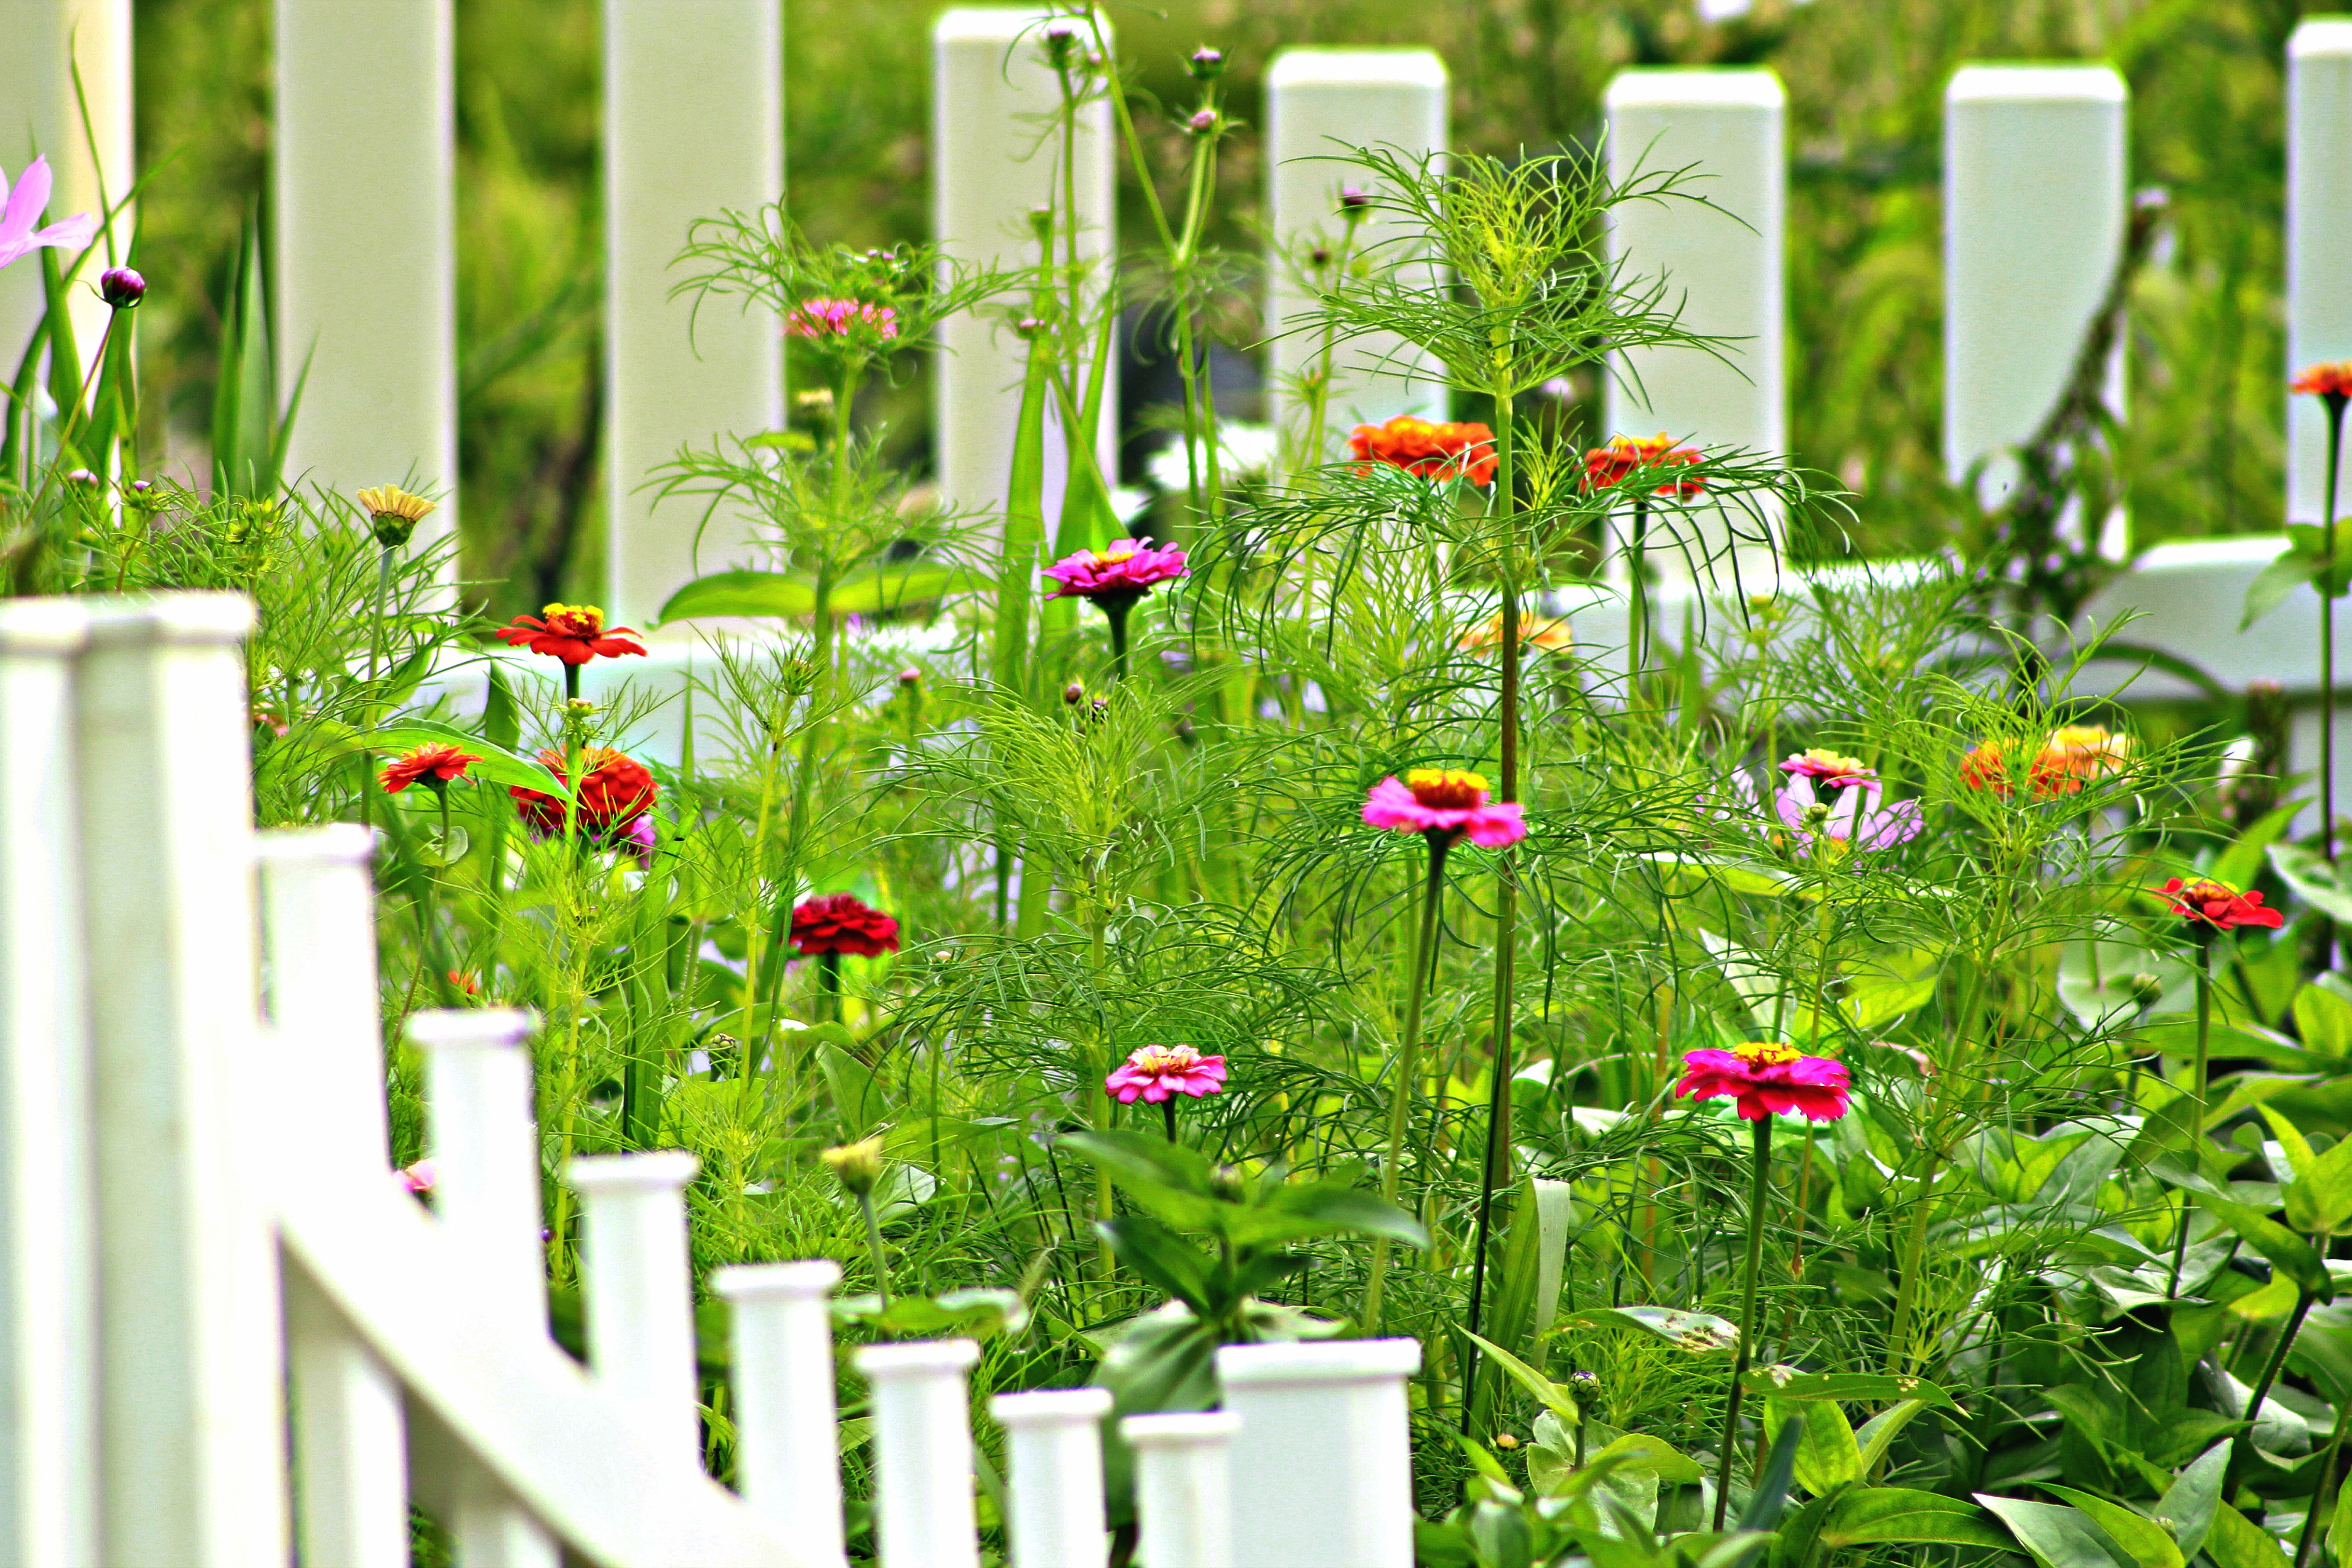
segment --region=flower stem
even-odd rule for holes
[[[2322,804],[2322,852],[2332,867],[2336,863],[2334,742],[2335,719],[2334,679],[2335,528],[2343,427],[2347,400],[2340,393],[2325,398],[2329,423],[2323,536],[2321,543],[2321,592],[2320,679],[2322,698],[2320,783]]]
[[[871,1192],[857,1194],[857,1201],[863,1215],[868,1247],[876,1276],[876,1289],[880,1307],[886,1311],[889,1305],[888,1280],[885,1251]]]
[[[1757,1321],[1757,1302],[1764,1229],[1764,1209],[1769,1192],[1769,1153],[1772,1118],[1768,1114],[1756,1120],[1752,1124],[1753,1167],[1748,1219],[1748,1236],[1742,1289],[1742,1314],[1719,1450],[1712,1529],[1722,1531],[1727,1516],[1729,1483],[1745,1375],[1752,1359]]]
[[[1171,1143],[1177,1142],[1177,1121],[1174,1098],[1172,1094],[1161,1101],[1167,1140]]]
[[[1448,843],[1433,835],[1412,983],[1408,989],[1402,1036],[1391,1090],[1387,1140],[1382,1164],[1381,1189],[1383,1199],[1394,1205],[1400,1193],[1402,1152],[1417,1073],[1421,1027],[1424,999],[1433,967],[1444,886],[1444,867]],[[1376,1337],[1380,1331],[1383,1286],[1391,1243],[1384,1237],[1375,1238],[1365,1297],[1360,1317],[1365,1334]]]
[[[1128,617],[1132,605],[1106,600],[1100,602],[1108,624],[1114,676],[1124,686],[1129,675],[1128,652]]]
[[[843,1022],[840,975],[840,956],[837,952],[828,951],[818,954],[819,1017],[822,1021]]]
[[[2201,1129],[2206,1110],[2206,1083],[2209,1056],[2211,990],[2210,953],[2204,944],[2200,943],[2196,973],[2196,1038],[2191,1089],[2198,1105],[2199,1124]],[[2167,1297],[2176,1300],[2182,1273],[2193,1206],[2183,1194],[2180,1220],[2168,1277]]]
[[[2255,1387],[2251,1391],[2244,1411],[2245,1429],[2240,1433],[2233,1445],[2235,1463],[2233,1468],[2240,1467],[2252,1451],[2252,1431],[2264,1400],[2274,1384],[2288,1352],[2308,1311],[2317,1299],[2313,1290],[2298,1288],[2296,1304],[2284,1328],[2270,1352]]]

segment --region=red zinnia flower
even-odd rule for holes
[[[533,652],[555,658],[568,665],[584,665],[595,657],[646,656],[646,649],[635,640],[637,634],[624,626],[605,629],[603,611],[595,606],[551,604],[544,605],[541,617],[523,616],[495,634],[509,646],[526,646]]]
[[[1589,450],[1585,457],[1586,484],[1593,489],[1617,486],[1639,469],[1675,467],[1698,468],[1703,456],[1696,448],[1675,446],[1672,438],[1663,432],[1652,439],[1613,436],[1606,445]],[[1705,489],[1703,479],[1696,472],[1659,485],[1653,493],[1687,498],[1699,493]]]
[[[1843,1064],[1829,1058],[1804,1056],[1790,1046],[1753,1041],[1729,1050],[1700,1049],[1685,1053],[1686,1070],[1675,1093],[1695,1099],[1734,1098],[1739,1118],[1757,1121],[1773,1113],[1801,1115],[1814,1121],[1836,1121],[1848,1113],[1851,1079]]]
[[[848,894],[817,896],[800,904],[793,911],[790,926],[790,941],[803,954],[845,953],[866,957],[900,950],[898,921]]]
[[[1139,1097],[1149,1103],[1160,1103],[1177,1093],[1198,1099],[1222,1091],[1226,1075],[1225,1058],[1223,1055],[1203,1056],[1189,1045],[1140,1047],[1106,1078],[1106,1089],[1123,1104],[1133,1104]]]
[[[1402,782],[1392,775],[1373,785],[1361,810],[1362,820],[1371,826],[1422,833],[1441,847],[1449,847],[1465,837],[1483,847],[1502,847],[1527,837],[1519,803],[1488,804],[1487,782],[1482,774],[1460,770],[1411,770]]]
[[[583,753],[583,773],[579,788],[578,821],[582,829],[595,833],[627,830],[653,805],[658,786],[646,767],[614,749],[591,746]],[[527,823],[539,833],[552,835],[564,830],[565,804],[556,796],[518,785],[509,790]],[[562,782],[567,782],[562,752],[543,751],[538,756]]]
[[[2167,900],[2174,913],[2203,931],[2224,931],[2246,926],[2277,929],[2284,923],[2282,912],[2263,905],[2263,894],[2258,890],[2241,893],[2224,883],[2204,879],[2188,881],[2174,877],[2157,893]]]
[[[2290,383],[2293,394],[2340,398],[2352,397],[2352,362],[2331,362],[2313,364],[2295,374]]]
[[[1349,444],[1356,459],[1395,466],[1420,478],[1441,480],[1464,478],[1478,487],[1491,483],[1499,461],[1494,432],[1488,426],[1478,422],[1437,423],[1401,415],[1380,426],[1360,425],[1349,435]]]
[[[484,760],[452,744],[431,744],[411,750],[382,770],[379,782],[387,793],[398,793],[413,783],[421,783],[436,789],[465,776],[469,764]]]

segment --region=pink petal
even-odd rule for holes
[[[1525,838],[1527,833],[1520,804],[1514,802],[1477,807],[1467,813],[1467,836],[1472,843],[1484,847],[1500,847]]]
[[[45,158],[37,156],[16,181],[0,212],[0,244],[18,241],[29,235],[48,202],[54,179]]]
[[[30,247],[54,247],[76,250],[86,248],[92,242],[100,226],[98,217],[90,213],[73,216],[35,232],[29,237]]]

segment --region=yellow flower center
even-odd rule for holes
[[[1843,756],[1823,748],[1810,748],[1792,760],[1836,773],[1863,773],[1868,771],[1866,765],[1859,759]]]
[[[1482,805],[1488,792],[1488,781],[1481,774],[1469,771],[1424,769],[1408,771],[1404,782],[1421,805],[1433,809],[1465,810]]]
[[[570,605],[551,602],[543,607],[542,617],[551,629],[569,635],[593,637],[602,633],[604,614],[600,607],[592,605]]]
[[[1130,1064],[1137,1071],[1155,1075],[1189,1070],[1199,1064],[1201,1058],[1195,1048],[1185,1045],[1144,1047],[1130,1057]]]
[[[1104,565],[1113,565],[1122,563],[1133,558],[1139,552],[1132,551],[1121,551],[1118,552],[1093,552],[1097,563]]]
[[[1783,1065],[1799,1060],[1802,1053],[1785,1044],[1770,1042],[1748,1042],[1733,1047],[1733,1054],[1750,1066],[1762,1067]]]

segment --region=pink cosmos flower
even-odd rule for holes
[[[432,1191],[436,1184],[437,1173],[435,1161],[426,1157],[394,1173],[395,1179],[401,1183],[405,1191],[413,1194],[422,1194]]]
[[[1155,548],[1149,539],[1120,539],[1101,551],[1082,550],[1045,568],[1043,574],[1059,585],[1049,597],[1076,596],[1088,598],[1111,608],[1132,604],[1159,584],[1188,575],[1185,552],[1173,546]]]
[[[1202,1056],[1194,1047],[1184,1045],[1142,1047],[1132,1052],[1124,1063],[1106,1077],[1106,1089],[1123,1104],[1132,1104],[1139,1098],[1150,1103],[1162,1103],[1177,1093],[1198,1099],[1222,1090],[1227,1074],[1224,1056]]]
[[[864,327],[884,340],[897,337],[896,313],[892,308],[844,299],[817,298],[799,302],[786,314],[784,328],[785,335],[810,339],[848,336],[856,328]]]
[[[78,250],[86,248],[95,237],[100,223],[95,214],[76,215],[42,228],[34,227],[49,201],[54,177],[44,157],[36,156],[9,190],[4,208],[0,208],[0,267],[4,267],[39,248],[51,247]],[[0,171],[0,184],[6,184],[5,171]]]
[[[1816,825],[1808,825],[1807,816],[1819,804],[1813,778],[1800,774],[1775,796],[1780,820],[1791,832],[1798,855],[1808,856],[1817,834],[1846,852],[1859,852],[1893,847],[1918,837],[1925,826],[1918,802],[1901,801],[1880,809],[1883,789],[1875,778],[1863,778],[1856,787],[1841,788],[1825,806],[1827,816]]]
[[[1738,1117],[1758,1121],[1771,1114],[1797,1114],[1816,1121],[1836,1121],[1848,1113],[1851,1089],[1848,1068],[1830,1058],[1803,1056],[1790,1046],[1752,1041],[1729,1050],[1700,1049],[1685,1053],[1686,1070],[1675,1093],[1698,1100],[1734,1098]]]
[[[1465,837],[1482,847],[1500,847],[1525,838],[1527,832],[1519,803],[1487,805],[1487,781],[1478,773],[1457,770],[1411,770],[1402,781],[1391,775],[1372,786],[1362,810],[1362,820],[1370,826],[1421,833],[1445,847]]]

